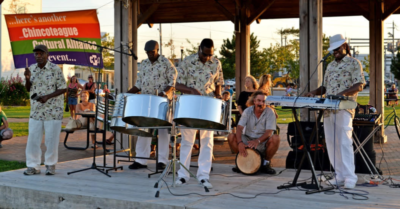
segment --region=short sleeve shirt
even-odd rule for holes
[[[66,82],[61,69],[55,64],[47,61],[46,65],[42,69],[36,64],[30,65],[31,76],[30,81],[32,84],[30,91],[30,96],[36,93],[38,96],[42,96],[47,95],[53,93],[57,90],[66,89]],[[63,120],[64,95],[62,93],[61,95],[51,98],[45,103],[41,103],[35,100],[30,100],[31,105],[31,109],[30,118],[37,120],[45,121],[52,120]]]
[[[153,64],[149,59],[145,59],[141,64],[139,68],[139,73],[135,86],[140,90],[142,94],[156,94],[157,89],[159,93],[163,92],[168,86],[176,87],[175,86],[177,74],[177,70],[176,69],[170,60],[161,55]]]
[[[2,118],[3,120],[3,117],[6,121],[7,119],[7,118],[6,114],[2,111],[0,113],[0,126],[4,125]]]
[[[276,130],[276,117],[274,112],[271,108],[267,107],[265,109],[259,118],[258,119],[254,113],[254,105],[245,109],[242,115],[238,124],[239,125],[245,127],[245,131],[244,135],[248,136],[251,138],[258,138],[262,136],[267,130]]]
[[[365,84],[365,80],[363,74],[363,70],[360,62],[356,59],[347,55],[339,62],[335,61],[335,60],[330,63],[327,67],[324,78],[324,83],[323,85],[326,89],[326,95],[336,95],[341,92],[349,88],[358,83],[362,83]],[[354,109],[347,109],[347,110],[354,118],[355,111]],[[358,94],[354,94],[356,95],[348,98],[351,100],[356,102]],[[326,110],[324,116],[329,117],[331,110]]]
[[[180,64],[178,68],[178,77],[177,82],[191,88],[198,90],[202,95],[214,97],[214,92],[217,85],[222,85],[224,84],[222,68],[221,63],[216,57],[211,57],[210,60],[203,64],[200,60],[198,54],[192,54],[184,59]]]

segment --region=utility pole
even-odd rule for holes
[[[159,46],[160,44],[160,55],[162,55],[162,26],[160,22],[159,24],[159,28],[160,42]]]

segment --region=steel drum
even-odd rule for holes
[[[166,98],[153,95],[143,94],[136,94],[125,97],[125,101],[123,118],[122,120],[128,124],[140,127],[151,127],[172,126],[170,118],[170,115],[168,99]]]
[[[174,122],[180,125],[193,128],[212,130],[226,130],[227,128],[228,117],[230,112],[230,107],[226,107],[224,100],[217,99],[210,97],[205,96],[189,95],[181,95],[177,100],[175,107]]]
[[[240,153],[237,154],[235,162],[237,167],[243,174],[250,175],[256,174],[261,168],[263,161],[262,155],[261,154],[258,150],[250,148],[246,148],[247,153],[247,157],[243,157]]]
[[[126,93],[121,93],[119,94],[118,94],[115,102],[114,107],[113,113],[110,124],[110,129],[121,133],[130,135],[148,137],[152,137],[152,134],[143,130],[137,129],[130,129],[134,126],[131,126],[127,127],[127,125],[122,119],[125,100],[125,96],[129,96],[134,94]]]

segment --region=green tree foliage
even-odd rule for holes
[[[364,66],[363,71],[368,73],[369,75],[370,69],[370,55],[369,55],[365,57],[364,56],[364,60],[361,60],[361,62]]]
[[[398,80],[400,80],[400,50],[398,50],[396,56],[393,57],[392,60],[390,68],[391,68],[391,72],[393,73],[395,78]]]
[[[114,52],[109,50],[104,49],[102,53],[103,58],[103,62],[104,68],[109,69],[114,69]],[[110,36],[110,34],[109,33],[105,33],[101,38],[101,45],[105,47],[113,49],[114,47],[114,37]]]
[[[235,45],[236,47],[235,38],[235,33],[231,39],[224,39],[221,48],[219,52],[221,56],[220,61],[221,59],[224,76],[225,79],[235,78],[235,67],[236,69],[235,60]],[[258,77],[264,73],[268,67],[268,62],[264,58],[264,52],[258,50],[261,42],[256,37],[253,32],[250,36],[250,72],[252,76]]]

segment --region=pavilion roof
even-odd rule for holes
[[[234,17],[236,12],[236,1],[239,5],[243,2],[249,3],[250,14],[248,15],[251,22],[257,19],[293,18],[299,18],[299,0],[211,0],[138,0],[140,4],[139,15],[147,16],[146,22],[151,23],[171,23],[194,22],[221,21],[234,21]],[[360,16],[369,17],[369,0],[323,0],[323,17],[352,16]],[[392,14],[392,10],[396,11],[395,13],[400,14],[400,1],[396,0],[385,0],[385,12]]]

